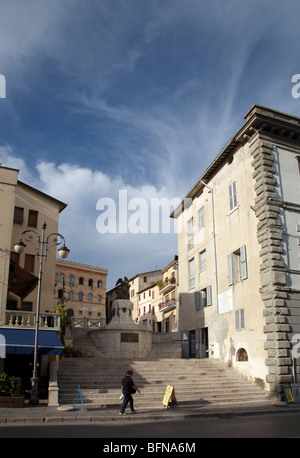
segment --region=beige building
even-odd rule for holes
[[[139,321],[139,314],[138,316],[139,308],[138,310],[139,303],[139,292],[152,285],[161,279],[161,270],[153,270],[155,271],[150,271],[134,275],[133,277],[129,278],[129,298],[133,305],[132,315],[133,321]]]
[[[39,273],[39,257],[37,253],[38,240],[37,236],[42,237],[42,226],[45,220],[47,226],[46,235],[57,232],[59,215],[67,205],[18,180],[18,170],[0,167],[0,194],[1,204],[0,227],[1,238],[0,245],[0,295],[1,299],[0,318],[0,325],[7,325],[11,319],[10,311],[35,312],[37,301],[37,281]],[[43,277],[41,295],[41,312],[53,312],[53,295],[55,280],[56,251],[52,246],[47,253],[47,262],[43,262]],[[32,232],[24,234],[23,241],[26,245],[24,252],[18,255],[14,250],[14,244],[19,241],[21,233],[26,230]]]
[[[162,315],[160,312],[161,299],[159,293],[159,287],[154,281],[154,283],[146,287],[139,291],[138,296],[138,318],[135,320],[145,328],[154,332],[161,332],[162,326]]]
[[[145,273],[139,274],[129,279],[130,289],[130,299],[133,304],[134,316],[134,320],[139,323],[144,327],[155,332],[161,332],[165,333],[177,331],[177,255],[176,260],[169,263],[164,269]]]
[[[203,174],[172,215],[177,218],[179,227],[178,242],[179,303],[178,326],[182,333],[183,357],[219,357],[273,393],[281,392],[283,384],[293,381],[293,366],[296,367],[294,381],[299,371],[299,359],[293,350],[293,340],[300,331],[299,307],[300,303],[300,262],[299,257],[300,221],[300,119],[255,104],[246,115],[244,124]]]
[[[48,398],[48,379],[51,362],[56,367],[58,356],[63,353],[63,346],[59,338],[60,332],[60,315],[53,313],[53,293],[55,284],[56,242],[64,242],[63,238],[57,236],[59,216],[67,205],[18,180],[18,170],[0,166],[0,317],[0,372],[4,370],[10,375],[21,376],[25,393],[29,392],[31,387],[30,380],[32,376],[36,317],[38,294],[38,283],[41,255],[43,260],[43,275],[41,284],[38,353],[38,371],[40,395]],[[57,389],[54,385],[49,393],[49,402],[52,402],[54,390],[57,399]],[[22,241],[22,252],[16,253],[14,244]],[[43,245],[42,240],[43,226],[45,236]],[[43,254],[41,250],[42,244],[44,248]]]
[[[62,304],[67,312],[67,316],[74,318],[76,322],[86,326],[90,322],[100,325],[101,322],[106,323],[106,279],[108,274],[108,270],[100,267],[92,266],[79,263],[62,260],[57,260],[56,267],[55,301],[54,306],[56,306],[58,302]]]
[[[177,288],[178,284],[177,273],[178,269],[177,255],[175,261],[170,262],[162,271],[162,279],[160,283],[159,290],[160,301],[159,306],[159,311],[161,315],[161,324],[161,328],[162,332],[177,332],[178,303],[177,296],[178,295]]]

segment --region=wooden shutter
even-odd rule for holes
[[[232,254],[230,254],[227,256],[228,272],[228,285],[232,285],[233,283],[233,267],[232,258]]]
[[[20,207],[15,207],[14,212],[14,224],[23,225],[23,217],[24,209]]]
[[[240,248],[240,254],[241,272],[241,276],[242,280],[247,279],[247,268],[246,251],[246,247],[245,245]]]
[[[200,291],[196,291],[195,293],[194,291],[194,298],[195,306],[195,310],[200,310],[201,302],[201,298]]]
[[[31,227],[37,227],[38,217],[38,211],[30,210],[29,209],[28,218],[28,226]]]
[[[212,305],[212,301],[211,286],[208,286],[206,289],[206,298],[207,306],[208,306]]]
[[[25,262],[24,269],[29,272],[34,273],[34,267],[35,257],[34,255],[26,254],[25,255]]]

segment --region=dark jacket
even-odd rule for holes
[[[131,377],[127,376],[125,376],[122,380],[123,393],[126,394],[134,394],[136,391],[134,387],[134,383]]]

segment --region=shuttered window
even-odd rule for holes
[[[244,309],[240,309],[235,311],[235,329],[237,330],[241,330],[245,329],[245,313]]]
[[[20,207],[15,207],[14,212],[14,224],[23,225],[23,219],[24,209]]]
[[[195,267],[194,258],[190,260],[188,265],[189,277],[189,287],[190,289],[194,287],[195,287]]]
[[[192,249],[194,246],[194,233],[193,222],[193,218],[191,218],[187,223],[187,242],[188,250]]]
[[[194,294],[195,309],[198,310],[205,307],[212,305],[212,299],[211,286],[209,286],[199,291],[196,291]]]
[[[237,200],[237,188],[236,181],[233,181],[229,186],[228,190],[229,194],[229,206],[230,212],[236,209],[238,205]]]
[[[31,227],[37,228],[38,216],[38,212],[33,210],[29,210],[28,217],[28,226]]]
[[[24,269],[29,272],[34,273],[34,267],[35,257],[34,255],[26,254],[25,255],[25,262]]]
[[[244,244],[242,247],[233,253],[232,253],[227,256],[228,274],[228,284],[231,285],[247,279],[248,275],[247,268],[246,247]]]

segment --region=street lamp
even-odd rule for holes
[[[52,246],[59,246],[63,244],[58,250],[59,255],[62,259],[68,257],[70,250],[65,245],[65,239],[60,233],[51,233],[45,239],[45,232],[47,225],[45,219],[42,228],[42,238],[35,230],[26,230],[21,233],[19,242],[15,243],[14,246],[15,251],[19,254],[23,253],[27,245],[23,242],[23,238],[28,242],[33,244],[32,240],[36,237],[37,241],[36,253],[37,257],[40,257],[40,262],[38,282],[37,308],[36,313],[35,334],[34,357],[34,361],[33,376],[31,380],[32,386],[32,391],[30,400],[30,404],[34,405],[38,404],[38,380],[39,382],[37,371],[38,349],[38,339],[39,329],[40,309],[42,276],[43,259],[46,259],[48,255],[48,245],[52,240],[53,244],[49,248]]]

